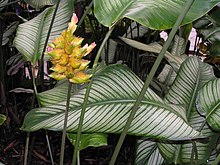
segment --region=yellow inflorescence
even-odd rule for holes
[[[83,40],[83,38],[74,36],[73,34],[75,31],[77,26],[76,24],[78,21],[76,14],[73,14],[71,21],[69,24],[68,29],[63,31],[62,34],[53,40],[52,43],[48,44],[47,51],[46,53],[51,57],[50,59],[54,67],[50,68],[53,72],[53,73],[49,75],[51,77],[57,80],[62,80],[66,78],[69,79],[70,82],[75,83],[83,83],[89,81],[90,77],[92,76],[91,74],[87,74],[84,72],[87,68],[90,61],[83,59],[82,58],[88,54],[93,50],[96,45],[97,44],[93,43],[89,45],[87,44],[82,47],[81,45]]]

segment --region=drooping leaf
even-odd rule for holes
[[[47,35],[51,21],[52,17],[55,7],[49,7],[44,11],[36,17],[27,22],[20,24],[17,30],[16,36],[14,40],[14,44],[15,46],[24,57],[27,61],[30,61],[35,64],[38,59],[40,59],[41,56],[43,52],[43,49]],[[73,0],[63,0],[60,4],[57,12],[51,32],[49,40],[49,42],[56,37],[66,28],[67,28],[67,24],[70,20],[73,12]]]
[[[59,0],[24,0],[24,1],[34,8],[38,9],[42,8],[47,5],[52,5],[57,4],[55,3]]]
[[[161,45],[157,43],[153,43],[148,45],[134,40],[122,37],[119,37],[122,41],[131,46],[137,49],[150,52],[159,54],[162,48],[162,46]],[[166,51],[165,55],[164,55],[165,57],[173,67],[173,68],[178,69],[183,61],[185,60],[185,57],[175,56],[170,53],[171,52]]]
[[[2,125],[6,119],[6,116],[5,116],[1,114],[0,115],[0,125]]]
[[[96,74],[94,79],[87,106],[82,131],[88,133],[96,132],[109,133],[120,133],[124,126],[130,111],[144,83],[132,72],[126,67],[122,65],[111,65]],[[185,121],[186,119],[183,113],[183,109],[179,106],[166,104],[151,90],[149,88],[139,108],[128,132],[128,134],[152,137],[160,139],[182,140],[184,138],[192,138],[199,135],[199,133],[188,126]],[[32,109],[26,116],[23,124],[22,129],[26,131],[33,131],[44,128],[59,131],[63,130],[63,123],[65,106],[66,102],[59,102],[58,99],[56,104],[47,107]],[[78,94],[73,95],[70,100],[70,109],[68,117],[67,131],[72,132],[76,132],[85,92],[85,89],[78,91]]]
[[[152,29],[159,29],[157,30],[169,29],[173,27],[175,22],[177,18],[181,12],[187,0],[180,0],[176,1],[170,0],[147,0],[149,1],[143,0],[105,0],[99,1],[101,0],[94,0],[95,11],[95,15],[99,22],[106,26],[110,27],[115,23],[125,17],[133,20],[143,25]],[[219,0],[195,0],[188,13],[184,19],[182,25],[190,23],[204,15],[210,10],[217,4],[218,4]]]
[[[220,79],[216,79],[212,81],[210,81],[204,85],[204,87],[200,90],[198,95],[197,106],[199,113],[205,116],[206,120],[211,127],[213,129],[219,132],[220,130]]]
[[[94,133],[92,134],[81,134],[80,141],[80,150],[82,150],[88,147],[95,147],[106,146],[107,144],[107,139],[108,135],[106,134],[98,133]],[[76,139],[76,134],[70,133],[68,133],[67,136],[70,141],[74,147]]]

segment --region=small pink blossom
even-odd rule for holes
[[[53,50],[55,48],[53,48],[49,46],[46,47],[46,52],[49,52]]]
[[[74,12],[71,19],[71,23],[72,21],[76,23],[78,22],[78,18],[76,14]]]

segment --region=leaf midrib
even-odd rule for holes
[[[121,20],[119,19],[120,17],[123,18],[123,14],[135,1],[136,0],[132,0],[124,7],[124,9],[120,11],[122,12],[119,12],[118,16],[114,19],[114,23],[113,24],[114,24],[118,21],[116,20]],[[112,26],[113,26],[114,25],[112,25]]]
[[[86,108],[93,107],[99,105],[116,104],[120,103],[122,104],[133,103],[133,105],[136,101],[136,99],[130,100],[132,99],[126,99],[128,100],[122,99],[118,99],[116,100],[109,100],[101,101],[94,103],[88,103],[86,107]],[[165,110],[173,113],[177,116],[181,118],[183,121],[187,122],[184,118],[170,107],[167,105],[157,101],[152,101],[142,100],[141,103],[145,105],[147,104],[148,105],[156,106]],[[81,110],[81,105],[74,105],[69,109],[75,109],[73,110],[69,110],[72,111],[77,111]],[[61,106],[65,106],[65,104],[58,104]],[[51,108],[54,106],[49,106],[49,108]],[[62,103],[64,103],[63,101]],[[46,106],[45,108],[47,108]],[[57,115],[56,113],[55,115]],[[63,111],[62,112],[63,114]]]
[[[39,27],[38,31],[39,35],[37,35],[37,37],[34,48],[35,48],[34,51],[33,57],[32,61],[33,59],[33,63],[34,67],[36,65],[36,61],[37,61],[39,57],[39,53],[40,55],[41,53],[39,50],[41,40],[43,31],[44,23],[47,15],[49,11],[54,9],[50,8],[47,10],[46,9],[43,15],[41,20],[40,18],[40,23],[38,27]]]

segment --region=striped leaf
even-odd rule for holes
[[[59,82],[58,83],[55,87],[51,89],[41,93],[38,93],[37,96],[38,100],[42,106],[47,106],[56,104],[59,99],[59,102],[65,101],[67,97],[68,86],[68,82],[66,79],[65,81]],[[77,93],[80,88],[82,88],[84,87],[76,84],[74,84],[73,86],[72,84],[72,89],[71,94]]]
[[[197,102],[197,106],[199,113],[205,116],[206,120],[211,127],[213,129],[219,132],[220,130],[220,79],[216,79],[212,81],[211,81],[204,85],[204,86],[199,92]]]
[[[5,116],[1,114],[0,115],[0,125],[2,125],[6,119],[6,116]]]
[[[132,108],[143,85],[143,82],[127,67],[123,65],[110,65],[95,75],[92,87],[88,101],[82,130],[84,132],[90,133],[94,132],[111,133],[121,133],[127,119]],[[129,129],[128,134],[139,136],[146,136],[161,139],[181,140],[187,138],[193,138],[199,135],[199,132],[194,130],[186,123],[182,108],[178,106],[170,106],[169,104],[165,104],[163,100],[156,95],[152,90],[148,89],[147,93],[142,101],[139,109],[136,114],[134,119]],[[35,131],[42,128],[60,131],[63,129],[63,124],[65,105],[65,101],[60,103],[57,99],[57,104],[46,107],[33,109],[26,116],[23,124],[22,129],[26,131]],[[70,109],[68,117],[67,131],[72,132],[76,132],[85,92],[84,88],[70,98]]]
[[[95,12],[96,17],[99,21],[101,23],[106,26],[110,27],[111,26],[123,18],[128,18],[138,22],[143,25],[152,29],[162,30],[165,29],[169,29],[173,27],[176,20],[178,16],[181,12],[187,0],[128,0],[94,0]],[[195,0],[188,13],[184,19],[182,25],[190,23],[204,15],[210,10],[217,4],[218,4],[219,0]]]
[[[24,0],[25,2],[34,8],[38,9],[42,8],[47,5],[53,5],[59,0]]]
[[[213,148],[215,147],[218,136],[216,133],[212,132],[208,126],[209,125],[204,125],[202,129],[203,123],[205,123],[205,119],[199,115],[195,109],[192,110],[189,121],[190,125],[192,125],[195,130],[200,130],[201,128],[201,133],[205,136],[210,138],[208,142],[207,143],[203,143],[200,141],[196,142],[196,145],[198,153],[198,164],[205,164],[209,157]],[[192,151],[193,146],[192,143],[182,144],[182,145],[162,143],[162,142],[157,144],[161,153],[168,162],[173,162],[173,161],[178,159],[178,163],[183,164],[190,164],[191,157]],[[193,159],[195,160],[195,156]]]
[[[195,102],[197,95],[198,97],[198,92],[205,83],[215,78],[212,67],[207,64],[203,63],[196,57],[189,57],[181,66],[176,78],[168,93],[165,98],[166,102],[171,103],[178,105],[184,105],[188,123],[196,130],[200,131],[203,135],[210,138],[209,142],[205,144],[200,142],[196,142],[197,149],[198,153],[198,160],[199,164],[205,164],[210,155],[212,150],[215,145],[217,139],[217,135],[205,124],[206,120],[201,116],[198,113],[195,108],[196,103]],[[190,164],[193,145],[190,143],[178,145],[174,144],[170,144],[158,143],[158,146],[161,153],[167,161],[172,162],[177,159],[179,164]],[[195,157],[192,158],[195,159]]]
[[[55,7],[49,7],[36,17],[27,22],[20,24],[17,30],[16,36],[14,40],[14,44],[15,46],[24,57],[27,61],[30,61],[35,64],[38,59],[40,59],[41,56],[43,52],[43,49],[47,35]],[[67,28],[67,24],[70,20],[73,12],[73,0],[63,0],[61,4],[60,2],[59,8],[56,14],[56,15],[52,29],[49,40],[49,42],[57,36],[66,28]]]
[[[138,140],[137,144],[135,164],[138,165],[158,165],[162,164],[164,160],[160,153],[159,152],[156,142],[150,140],[145,138],[146,139],[142,139]]]
[[[177,77],[174,82],[165,98],[165,100],[169,103],[183,105],[185,106],[188,116],[193,106],[195,106],[195,101],[198,91],[204,84],[210,80],[215,78],[213,70],[211,66],[200,61],[199,58],[195,57],[191,57],[187,59],[186,59],[184,63],[182,64],[177,76]]]

